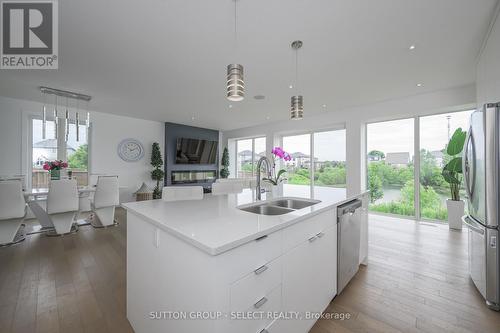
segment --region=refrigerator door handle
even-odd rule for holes
[[[470,161],[468,157],[469,155],[469,149],[472,149],[472,155],[473,153],[472,160],[475,160],[475,156],[474,139],[472,133],[472,125],[468,131],[464,147],[465,147],[463,159],[463,165],[464,183],[468,198],[471,200],[473,195],[474,187],[474,182],[475,174],[472,175],[472,184],[470,179],[471,173],[471,164],[474,161]],[[474,167],[472,169],[473,173],[475,173]]]
[[[475,222],[471,221],[469,217],[465,215],[462,218],[463,223],[471,230],[478,233],[484,236],[485,230],[480,228],[475,225]]]

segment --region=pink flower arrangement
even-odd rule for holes
[[[263,178],[263,180],[268,182],[272,184],[273,185],[277,185],[282,182],[286,180],[287,179],[283,177],[286,172],[285,168],[280,170],[276,172],[276,159],[282,159],[285,161],[290,161],[291,157],[289,153],[285,152],[281,147],[274,147],[272,150],[273,158],[273,162],[272,173],[270,178]]]
[[[48,161],[44,163],[43,168],[43,169],[47,171],[58,170],[64,169],[68,167],[68,163],[61,160],[56,160],[54,161]]]
[[[276,157],[280,158],[286,161],[290,161],[291,159],[291,158],[290,154],[286,152],[280,147],[274,147],[272,150],[273,155]]]

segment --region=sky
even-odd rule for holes
[[[76,128],[75,124],[70,124],[70,127],[68,141],[68,145],[72,147],[76,150],[79,146],[87,143],[86,132],[86,125],[80,125],[80,139],[78,143],[76,140]],[[33,122],[33,144],[43,140],[42,135],[42,120],[34,119]],[[54,139],[54,121],[47,121],[46,139]]]
[[[379,150],[385,153],[396,152],[409,152],[412,157],[414,154],[414,119],[407,119],[367,124],[367,151],[375,150]],[[420,117],[420,147],[430,151],[443,150],[448,141],[448,121],[447,116],[450,116],[450,133],[452,134],[459,127],[467,131],[469,118],[472,111],[459,112]]]

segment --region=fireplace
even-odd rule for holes
[[[171,171],[171,185],[178,184],[188,184],[209,183],[213,183],[217,176],[217,170],[178,170],[174,171]]]

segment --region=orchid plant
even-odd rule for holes
[[[286,180],[286,178],[284,178],[284,174],[286,173],[286,169],[281,169],[277,171],[276,170],[276,161],[280,159],[284,160],[285,161],[290,161],[291,157],[289,153],[285,152],[281,147],[275,147],[272,149],[273,159],[273,164],[271,172],[271,177],[267,178],[263,178],[263,180],[275,186]]]

